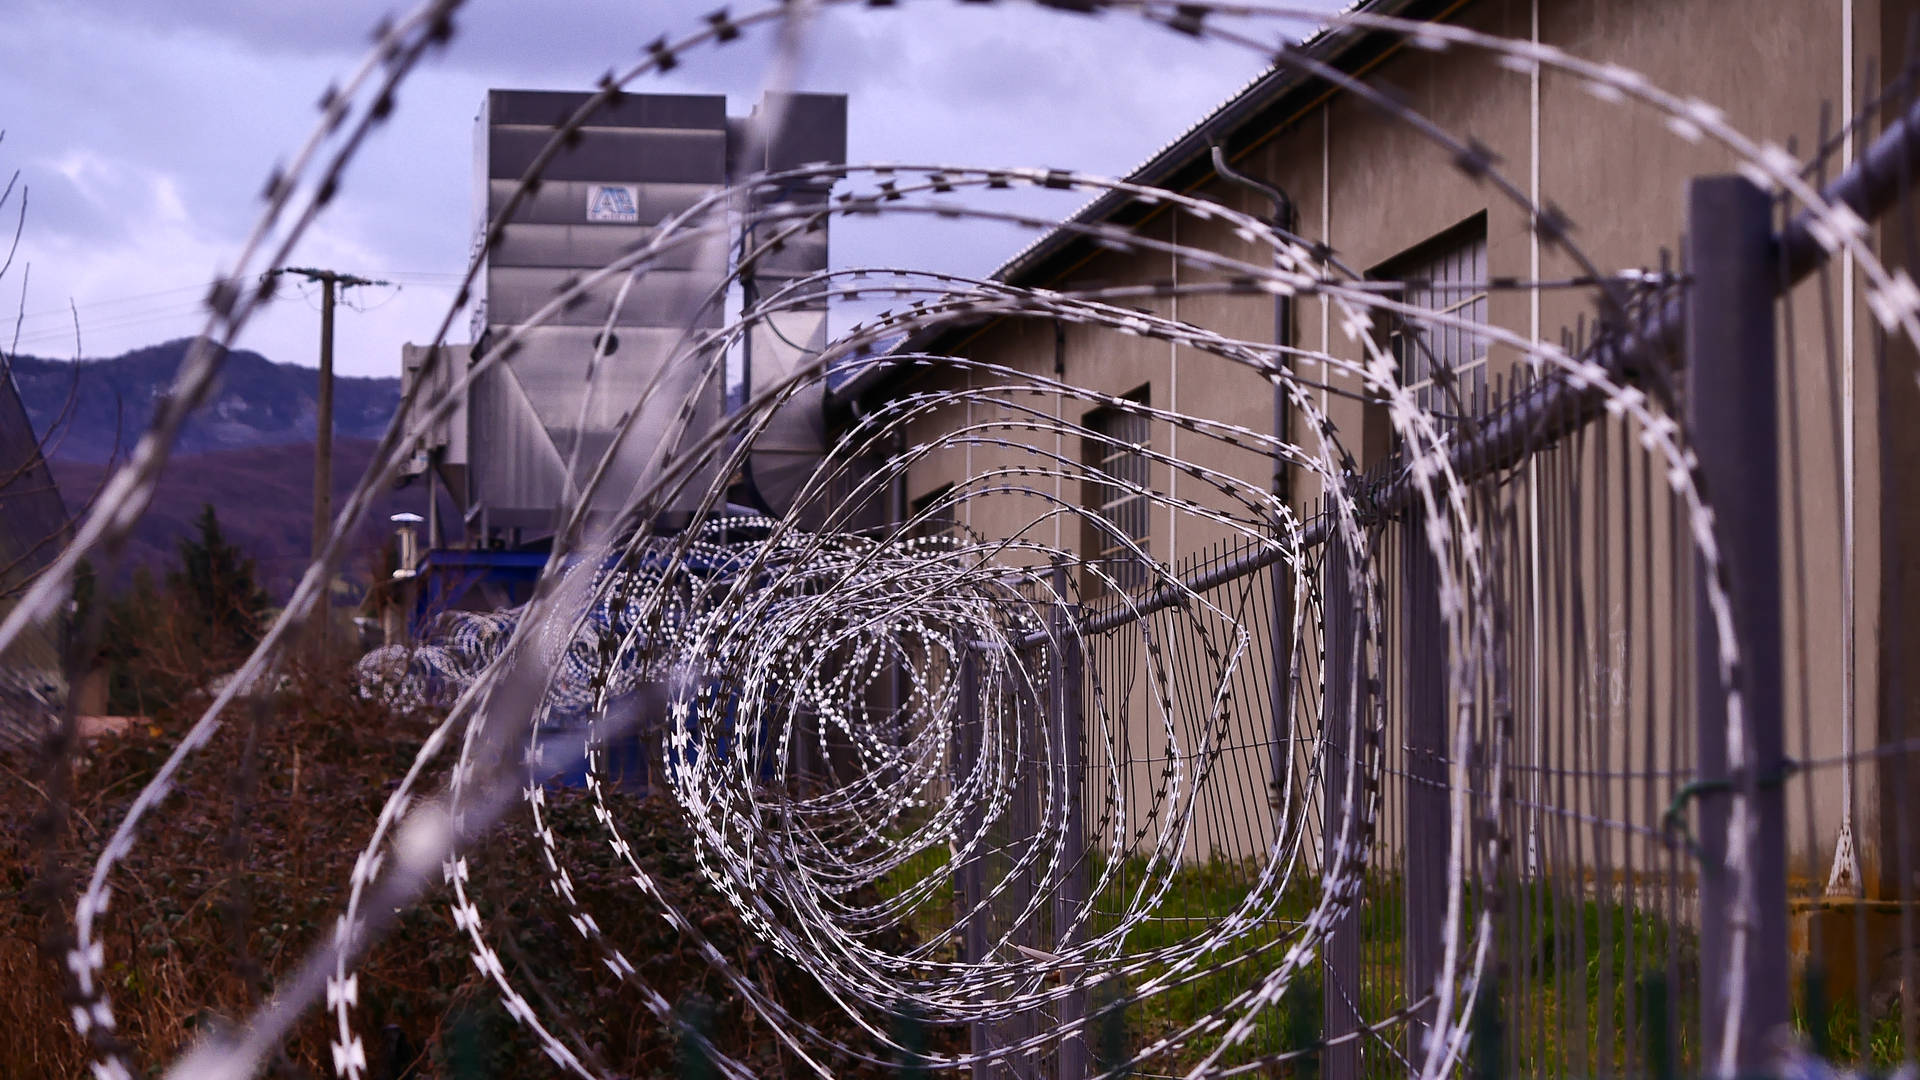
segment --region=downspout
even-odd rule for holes
[[[1063,322],[1056,317],[1052,321],[1053,347],[1053,374],[1056,382],[1066,385],[1066,334]],[[1064,456],[1065,440],[1059,430],[1066,420],[1062,401],[1056,396],[1055,408],[1056,418],[1055,451],[1056,457]],[[1054,546],[1056,550],[1065,550],[1066,537],[1062,536],[1063,516],[1055,515],[1054,520]],[[1065,494],[1064,485],[1057,474],[1055,480],[1055,500],[1064,506]]]
[[[892,527],[889,533],[898,539],[900,529],[909,517],[909,497],[907,467],[905,463],[907,441],[904,429],[896,429],[892,445],[893,475],[890,481],[887,514]],[[892,661],[888,689],[888,706],[893,718],[897,721],[903,711],[908,695],[906,668],[903,657],[895,656]],[[904,732],[897,746],[905,748]]]
[[[1242,174],[1228,164],[1222,147],[1217,144],[1212,147],[1212,161],[1216,172],[1222,179],[1256,192],[1269,200],[1273,207],[1268,222],[1282,236],[1292,237],[1295,224],[1296,208],[1289,196],[1276,186]],[[1292,344],[1293,302],[1291,297],[1276,295],[1274,312],[1274,343],[1284,349]],[[1276,379],[1273,394],[1273,428],[1276,438],[1284,441],[1288,437],[1289,413],[1284,385]],[[1283,500],[1289,494],[1285,467],[1280,458],[1276,456],[1272,481],[1274,494]],[[1285,366],[1289,362],[1283,354],[1277,361]]]
[[[1278,563],[1271,569],[1269,658],[1270,802],[1276,834],[1285,829],[1296,813],[1294,786],[1286,781],[1294,759],[1288,703],[1293,655],[1293,585]],[[1230,167],[1221,145],[1212,146],[1212,160],[1216,173],[1223,179],[1266,197],[1271,203],[1270,226],[1283,237],[1293,237],[1297,210],[1289,195],[1276,186],[1247,176]],[[1276,293],[1274,311],[1274,342],[1281,350],[1292,346],[1293,337],[1293,299]],[[1290,439],[1290,412],[1283,380],[1274,379],[1272,407],[1274,437],[1282,443]],[[1275,454],[1271,486],[1275,499],[1283,506],[1290,500],[1290,483],[1283,456]],[[1292,364],[1283,352],[1275,360],[1285,368]]]

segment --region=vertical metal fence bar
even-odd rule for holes
[[[1442,962],[1441,943],[1445,927],[1450,814],[1445,759],[1447,740],[1448,697],[1446,626],[1440,611],[1438,569],[1418,512],[1403,523],[1400,559],[1404,583],[1398,644],[1405,668],[1402,682],[1406,786],[1402,801],[1405,878],[1403,963],[1406,999],[1411,1002],[1434,990]],[[1424,1060],[1425,1038],[1435,1019],[1432,1005],[1415,1011],[1408,1026],[1406,1052],[1415,1064]]]
[[[1001,750],[1007,768],[1012,769],[1008,851],[1016,858],[1032,858],[1036,833],[1039,790],[1040,741],[1048,737],[1045,704],[1029,681],[1020,677],[1018,685],[1010,686],[1000,695],[1003,709],[1012,709],[1012,721],[1018,725],[1017,745],[1009,740]],[[1011,943],[1030,949],[1038,947],[1041,915],[1036,899],[1040,884],[1038,863],[1029,861],[1022,867],[1007,870],[1014,876],[1007,905]],[[1024,1008],[1002,1024],[1004,1045],[1019,1044],[1039,1033],[1038,1011]],[[1008,1061],[1017,1080],[1036,1080],[1037,1060],[1032,1050],[1013,1055]]]
[[[971,964],[983,963],[987,949],[988,914],[983,907],[984,802],[977,798],[968,798],[961,819],[960,845],[974,845],[974,853],[957,863],[954,883],[964,917],[962,961]],[[952,766],[953,782],[957,790],[981,764],[983,733],[981,709],[981,661],[977,648],[968,643],[964,648],[960,674],[959,722],[955,726],[955,743]],[[970,1049],[980,1055],[990,1048],[992,1026],[983,1020],[970,1024]],[[992,1074],[991,1065],[976,1061],[972,1070],[976,1080],[987,1080]]]
[[[1322,816],[1322,874],[1327,875],[1340,860],[1337,852],[1347,815],[1348,775],[1353,766],[1352,723],[1360,708],[1359,609],[1346,547],[1340,543],[1328,544],[1323,560],[1325,588],[1323,593],[1324,657]],[[1322,949],[1323,1038],[1330,1043],[1345,1036],[1345,1040],[1322,1051],[1321,1080],[1357,1080],[1360,1070],[1359,1041],[1353,1037],[1361,1023],[1354,999],[1360,983],[1359,898],[1357,894],[1335,916]]]
[[[1269,749],[1269,801],[1275,836],[1280,836],[1296,816],[1295,807],[1286,804],[1293,795],[1284,782],[1295,748],[1293,740],[1291,698],[1292,660],[1294,649],[1293,605],[1295,581],[1286,562],[1277,562],[1266,570],[1270,586],[1268,677]]]
[[[1728,706],[1719,666],[1719,638],[1702,583],[1696,586],[1696,719],[1701,781],[1730,781],[1746,801],[1750,818],[1734,849],[1728,831],[1736,793],[1725,786],[1700,791],[1702,1011],[1705,1065],[1722,1074],[1723,1047],[1731,1047],[1733,1069],[1753,1073],[1768,1064],[1770,1036],[1789,1022],[1787,957],[1784,793],[1780,773],[1783,760],[1782,615],[1774,302],[1777,268],[1772,261],[1771,200],[1743,177],[1717,176],[1692,180],[1689,190],[1686,409],[1693,449],[1715,514],[1721,574],[1732,610],[1740,661],[1732,682],[1739,692],[1748,770],[1729,774]],[[1729,859],[1738,854],[1744,862],[1751,905],[1744,910]],[[1736,921],[1744,919],[1743,967],[1733,969]],[[1737,993],[1741,1008],[1729,1017],[1729,1004]]]
[[[1055,744],[1059,754],[1062,813],[1062,851],[1057,880],[1052,883],[1053,952],[1063,955],[1073,939],[1072,927],[1083,918],[1088,883],[1084,812],[1084,721],[1082,709],[1083,653],[1074,629],[1080,614],[1077,606],[1064,602],[1070,591],[1065,561],[1053,560],[1053,589],[1061,599],[1052,612],[1048,708],[1056,729]],[[1056,1080],[1085,1080],[1090,1075],[1088,1045],[1084,1033],[1076,1032],[1061,1039],[1056,1060]],[[1064,1027],[1086,1017],[1086,988],[1079,976],[1068,974],[1072,989],[1059,1003],[1059,1021]]]

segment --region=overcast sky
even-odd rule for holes
[[[19,257],[0,287],[6,342],[26,284],[20,352],[69,357],[74,351],[70,299],[78,308],[84,355],[105,356],[198,331],[206,285],[231,262],[257,212],[265,176],[313,127],[320,91],[360,60],[370,27],[394,6],[374,0],[305,4],[236,0],[14,0],[0,42],[0,176],[17,169],[31,196]],[[920,0],[894,8],[839,11],[818,24],[799,89],[849,93],[849,160],[1063,166],[1122,175],[1260,71],[1264,62],[1247,51],[1192,41],[1125,17],[1086,18],[1011,4],[958,6],[947,0]],[[472,119],[487,87],[584,89],[613,65],[631,65],[647,41],[693,28],[716,0],[553,0],[541,3],[471,0],[452,45],[404,84],[396,115],[358,159],[334,205],[302,243],[293,261],[398,281],[400,287],[359,289],[338,321],[337,365],[344,374],[396,374],[400,343],[430,339],[465,263],[472,184]],[[1029,239],[1008,229],[895,225],[835,233],[835,265],[880,263],[984,275]],[[670,76],[633,84],[633,91],[728,93],[731,113],[745,114],[759,94],[771,40],[765,32],[692,56]],[[241,344],[282,362],[316,363],[317,296],[289,294],[253,322]],[[1062,214],[1086,197],[1078,192],[1056,204]],[[1271,24],[1267,35],[1304,32]]]

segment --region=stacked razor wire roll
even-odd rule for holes
[[[1201,196],[1071,170],[918,164],[819,166],[749,179],[664,222],[645,244],[571,286],[439,394],[410,396],[318,559],[235,685],[265,672],[315,606],[358,516],[399,467],[411,425],[449,413],[480,370],[512,363],[520,335],[605,282],[723,249],[743,217],[762,248],[840,217],[928,218],[1065,230],[1112,254],[1163,257],[1184,279],[1051,290],[896,266],[822,272],[711,324],[694,318],[665,364],[710,393],[738,342],[794,305],[895,299],[705,430],[688,403],[613,516],[587,514],[587,493],[557,516],[552,554],[531,601],[508,611],[445,613],[415,645],[375,650],[356,671],[367,696],[438,719],[375,822],[333,936],[235,1034],[205,1041],[175,1063],[173,1076],[241,1075],[263,1063],[303,1009],[325,1002],[340,1075],[367,1076],[355,971],[396,903],[442,903],[506,1008],[566,1073],[601,1076],[568,1033],[609,1017],[553,1017],[501,961],[469,857],[501,829],[531,829],[564,919],[663,1024],[676,1010],[577,894],[547,794],[550,777],[582,763],[592,831],[628,869],[632,896],[682,933],[806,1070],[830,1076],[834,1059],[896,1064],[906,1052],[889,1017],[997,1033],[983,1045],[922,1055],[927,1068],[1006,1066],[1096,1043],[1102,1013],[1083,1007],[1090,988],[1145,1006],[1227,971],[1232,990],[1143,1034],[1105,1066],[1205,1075],[1277,1065],[1325,1047],[1247,1047],[1261,1021],[1309,977],[1356,905],[1382,800],[1381,719],[1365,697],[1329,683],[1332,654],[1383,672],[1383,568],[1370,535],[1380,483],[1402,485],[1436,564],[1456,756],[1484,772],[1448,778],[1454,800],[1440,979],[1420,998],[1365,1005],[1352,1039],[1377,1040],[1409,1075],[1442,1076],[1459,1062],[1486,973],[1491,914],[1466,898],[1505,839],[1509,735],[1482,709],[1511,683],[1508,601],[1490,580],[1503,540],[1483,526],[1457,452],[1476,432],[1452,385],[1422,404],[1381,331],[1396,320],[1465,335],[1540,381],[1581,387],[1630,424],[1683,511],[1710,610],[1725,622],[1712,518],[1677,416],[1591,356],[1455,313],[1417,309],[1316,242]],[[1920,298],[1865,250],[1859,217],[1820,198],[1784,150],[1745,138],[1708,104],[1666,93],[1633,71],[1469,29],[1348,12],[1334,22],[1525,71],[1554,68],[1608,100],[1662,114],[1678,138],[1719,143],[1751,175],[1814,211],[1822,242],[1856,262],[1887,328],[1920,338]],[[988,319],[1178,352],[1191,377],[1230,371],[1278,393],[1295,422],[1290,436],[950,352],[888,352],[903,336]],[[866,1036],[829,1035],[724,955],[633,854],[608,748],[635,737],[651,745],[647,781],[691,833],[702,874],[756,937],[816,980]],[[272,186],[260,237],[303,231],[419,56],[443,42],[460,5],[441,0],[389,25],[368,64],[329,101],[316,140]],[[782,514],[743,518],[727,508],[726,485],[777,412],[846,363],[873,354],[916,379],[845,426]],[[1245,889],[1205,919],[1168,916],[1178,874],[1206,862],[1210,806],[1243,774],[1228,754],[1274,669],[1290,673],[1298,691],[1259,700],[1277,751],[1261,789],[1240,801],[1262,841]],[[1377,105],[1522,214],[1580,268],[1603,316],[1627,320],[1649,285],[1601,271],[1581,254],[1563,215],[1538,204],[1477,144],[1347,74],[1286,49],[1276,59]],[[133,806],[76,901],[71,994],[83,1032],[113,1028],[99,928],[116,868],[164,808],[179,763],[206,746],[234,697],[222,692]],[[183,413],[166,411],[55,566],[0,626],[0,646],[56,608],[81,558],[123,536],[148,499]],[[805,13],[845,5],[802,3],[713,15],[685,35],[661,38],[553,135],[555,153],[601,103],[752,31],[778,34],[783,65],[806,47]],[[1099,220],[1055,221],[992,203],[993,192],[1022,185],[1130,199],[1188,225],[1226,227],[1250,252],[1238,256]],[[1323,302],[1342,345],[1314,348],[1234,336],[1175,316],[1175,296]],[[1183,574],[1170,535],[1182,530],[1251,552],[1280,578],[1275,609],[1256,620]],[[1283,5],[1129,2],[1086,5],[1233,48],[1269,49],[1244,29],[1250,22],[1322,16]],[[1361,477],[1360,450],[1329,416],[1329,394],[1382,408],[1399,454],[1391,477]],[[218,296],[205,341],[179,377],[180,409],[199,403],[256,298]],[[960,478],[931,501],[889,521],[860,514],[927,470]],[[823,204],[760,203],[762,189],[827,177],[840,186]],[[1276,464],[1319,492],[1312,508],[1271,488]],[[1127,499],[1155,525],[1136,535],[1100,508]],[[1098,412],[1171,437],[1136,440],[1088,423]],[[124,1049],[100,1035],[100,1074],[131,1075]],[[1121,650],[1127,663],[1071,670],[1069,657]],[[1069,680],[1080,705],[1071,739],[1059,722]],[[1721,656],[1723,691],[1737,700],[1737,654]],[[746,1065],[709,1046],[722,1074],[748,1076]],[[1286,651],[1270,649],[1268,619],[1283,620]],[[667,506],[694,507],[672,530],[660,524]],[[538,185],[547,154],[524,177],[515,200]],[[1323,583],[1334,573],[1349,585],[1335,604]],[[451,759],[444,788],[425,780]],[[1055,903],[1074,880],[1078,906]]]

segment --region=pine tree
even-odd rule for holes
[[[207,658],[217,662],[234,660],[250,651],[258,639],[262,620],[270,605],[270,597],[257,581],[254,560],[224,538],[213,505],[207,503],[196,522],[196,535],[179,540],[180,568],[167,576],[167,596],[186,627],[199,638]]]
[[[108,709],[116,714],[150,716],[170,712],[239,663],[258,641],[271,598],[258,581],[254,561],[225,538],[212,505],[204,505],[193,534],[177,541],[178,565],[160,580],[145,566],[136,567],[126,588],[105,596],[90,565],[78,576],[74,596],[74,627],[83,626],[93,605],[104,604],[103,623],[92,664],[106,673]]]

